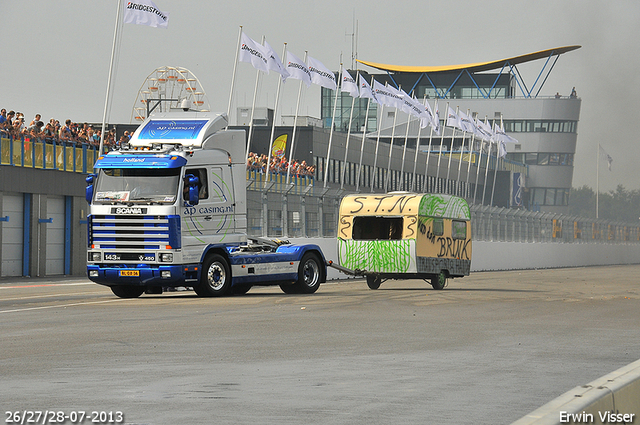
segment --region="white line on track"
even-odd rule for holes
[[[46,306],[25,308],[19,309],[10,310],[6,310],[0,311],[0,314],[5,313],[23,312],[24,311],[37,310],[68,307],[74,306],[96,304],[107,303],[123,301],[129,301],[134,299],[114,299],[112,300],[96,301],[80,303],[75,303],[59,305]]]

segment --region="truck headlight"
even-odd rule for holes
[[[89,261],[98,262],[102,261],[101,260],[101,253],[99,252],[90,252],[89,255]]]
[[[170,278],[171,278],[171,272],[167,270],[163,270],[162,272],[161,270],[161,278],[165,279]]]
[[[99,276],[99,272],[96,270],[90,270],[89,272],[89,276],[92,277],[97,277]]]
[[[173,262],[173,253],[161,253],[159,258],[160,262]]]

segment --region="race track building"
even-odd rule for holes
[[[521,207],[531,210],[566,213],[572,180],[581,100],[573,92],[549,97],[538,95],[561,54],[576,50],[581,46],[566,46],[489,62],[449,66],[398,66],[358,60],[362,64],[382,72],[374,73],[359,71],[370,83],[374,79],[380,83],[399,87],[421,100],[425,98],[433,106],[437,98],[442,125],[447,105],[491,123],[503,119],[505,131],[517,140],[518,144],[508,144],[505,161],[497,161],[495,148],[486,171],[486,147],[478,170],[475,166],[480,158],[478,143],[468,155],[470,139],[447,127],[443,137],[431,137],[431,156],[438,156],[438,162],[428,158],[424,177],[435,176],[436,191],[456,192],[461,193],[477,203],[489,204],[493,184],[492,173],[496,175],[498,185],[507,186],[510,193],[507,205],[502,201],[500,206]],[[354,99],[347,93],[340,93],[337,98],[335,128],[338,132],[347,132],[351,121],[351,135],[366,133],[366,143],[362,144],[364,156],[363,164],[381,169],[374,173],[373,189],[379,188],[375,180],[380,172],[382,181],[387,180],[387,189],[406,190],[413,178],[412,164],[418,136],[418,124],[410,124],[407,131],[408,114],[371,103],[366,117],[367,99]],[[322,88],[321,119],[329,127],[333,112],[335,92]],[[532,85],[525,82],[517,66],[530,61],[540,61],[542,68]],[[359,164],[360,145],[356,153],[347,153],[346,172],[353,182],[354,164]],[[418,151],[426,153],[429,146],[429,128],[420,134]],[[343,161],[337,155],[328,170],[341,169]],[[377,162],[367,144],[372,146],[380,139]],[[343,184],[349,181],[334,179],[341,172],[332,172],[328,180]],[[325,159],[316,155],[321,178]],[[361,172],[365,185],[369,184],[366,165]],[[421,186],[418,178],[418,188],[433,190],[427,182]],[[388,162],[391,171],[389,180],[384,173]],[[354,115],[350,120],[352,102]]]

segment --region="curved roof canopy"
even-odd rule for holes
[[[407,66],[391,65],[359,60],[356,60],[365,65],[385,71],[390,72],[419,73],[431,73],[448,72],[466,70],[471,73],[475,72],[479,72],[502,68],[506,62],[507,63],[514,65],[565,53],[582,47],[578,45],[574,45],[544,50],[515,57],[487,62],[468,64],[444,66]]]

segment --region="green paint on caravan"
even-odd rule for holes
[[[415,248],[412,249],[411,244],[415,244],[415,240],[350,240],[346,241],[338,237],[338,248],[340,260],[340,264],[353,270],[358,269],[373,272],[400,273],[405,273],[409,271],[412,260],[412,252],[415,252]]]
[[[453,196],[440,194],[429,194],[422,197],[419,208],[419,216],[441,217],[448,218],[470,220],[471,216],[468,204],[464,199]]]

